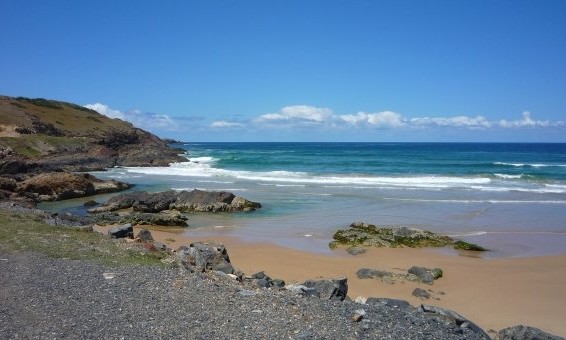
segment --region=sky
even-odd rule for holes
[[[566,1],[440,0],[423,1],[265,0],[150,1],[0,0],[0,95],[55,99],[87,106],[111,117],[129,121],[160,136],[189,142],[208,141],[284,141],[451,142],[566,142]]]

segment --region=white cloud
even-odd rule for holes
[[[245,125],[241,123],[237,122],[231,122],[222,120],[220,121],[215,121],[210,124],[210,127],[215,128],[241,128],[245,127]]]
[[[559,122],[551,123],[547,121],[532,120],[530,112],[523,112],[522,116],[524,117],[520,120],[510,121],[504,120],[500,120],[498,123],[499,126],[505,128],[511,128],[532,127],[540,127],[557,126],[561,126],[564,122]]]
[[[372,113],[359,112],[356,114],[342,115],[338,116],[341,120],[351,125],[368,125],[374,127],[380,128],[395,127],[401,127],[405,124],[401,115],[395,112],[389,111],[382,111],[384,112]]]
[[[117,118],[125,120],[124,119],[124,113],[118,110],[111,109],[110,107],[104,104],[100,103],[96,103],[92,104],[88,104],[83,106],[87,108],[98,112],[99,113],[111,118]]]
[[[488,128],[492,126],[492,123],[482,116],[471,117],[465,116],[457,116],[453,117],[423,117],[411,118],[409,121],[410,125],[420,127],[431,126],[448,127],[452,127],[479,128]]]
[[[176,122],[167,115],[157,113],[143,112],[139,110],[132,110],[125,112],[110,108],[109,106],[101,103],[97,103],[93,104],[88,104],[83,106],[96,111],[111,118],[118,118],[131,123],[135,126],[150,131],[157,129],[175,130],[177,126]]]
[[[288,106],[284,107],[277,113],[270,113],[262,115],[255,120],[258,123],[279,124],[277,123],[296,124],[319,124],[328,122],[332,119],[333,115],[331,110],[326,108],[320,108],[304,105],[298,105],[296,106]]]

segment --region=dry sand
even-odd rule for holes
[[[566,255],[519,258],[485,259],[474,257],[453,255],[433,249],[370,249],[364,254],[353,256],[338,248],[332,255],[321,255],[264,243],[248,243],[230,237],[214,236],[214,240],[224,243],[234,266],[245,273],[250,274],[264,270],[270,277],[283,279],[287,282],[301,282],[307,279],[348,277],[349,295],[353,299],[359,296],[396,298],[406,300],[416,307],[422,303],[436,305],[454,310],[476,323],[486,330],[499,330],[506,327],[521,324],[539,328],[547,332],[566,337]],[[390,284],[377,279],[358,279],[355,273],[359,268],[369,268],[402,273],[414,265],[442,269],[445,275],[430,285],[407,281]],[[181,245],[187,245],[194,241],[212,239],[171,230],[167,231],[151,229],[156,240],[166,243],[174,249]],[[421,300],[411,295],[413,289],[418,287],[429,290],[432,299]]]

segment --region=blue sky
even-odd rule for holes
[[[119,1],[24,0],[0,2],[0,31],[3,37],[0,52],[0,95],[50,98],[86,105],[112,117],[124,119],[161,136],[188,141],[461,141],[566,142],[566,1],[462,1],[309,1]]]

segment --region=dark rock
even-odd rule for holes
[[[475,251],[487,251],[489,250],[478,245],[466,242],[461,240],[457,240],[454,244],[454,249],[460,250]]]
[[[528,326],[520,325],[510,327],[500,330],[497,335],[496,339],[501,340],[563,340],[564,338],[547,333],[537,328]]]
[[[225,192],[211,192],[196,190],[190,191],[182,191],[178,193],[176,201],[172,204],[170,208],[184,212],[213,212],[236,211],[247,211],[254,210],[262,206],[258,203],[249,201],[241,197],[237,197],[231,193]]]
[[[260,278],[262,279],[257,279],[256,282],[257,286],[258,286],[261,288],[269,288],[273,285],[272,284],[271,280],[270,280],[266,278]]]
[[[413,274],[414,275],[422,282],[428,284],[433,284],[434,280],[440,278],[443,274],[442,270],[438,268],[430,269],[423,267],[412,266],[408,271],[409,274]]]
[[[0,189],[10,191],[15,191],[17,187],[17,183],[15,179],[11,178],[4,177],[0,177]]]
[[[461,315],[451,310],[435,306],[422,304],[419,308],[419,311],[428,314],[441,317],[449,321],[462,328],[468,328],[479,334],[484,336],[486,339],[490,339],[489,335],[481,328]]]
[[[84,208],[85,207],[93,207],[99,204],[99,203],[93,200],[90,200],[83,203]]]
[[[112,237],[113,238],[132,238],[132,240],[134,236],[133,232],[133,228],[131,224],[124,224],[126,225],[122,225],[110,228],[108,231],[108,235]]]
[[[404,300],[385,298],[380,298],[370,297],[366,299],[366,304],[373,305],[382,305],[395,308],[406,310],[413,310],[414,308],[408,302]]]
[[[130,223],[134,225],[149,225],[170,226],[174,226],[187,227],[188,223],[187,222],[188,218],[179,212],[171,210],[167,210],[156,213],[133,213],[121,216],[120,223]]]
[[[371,279],[389,277],[394,277],[393,273],[385,271],[378,270],[365,268],[360,268],[356,273],[357,277],[360,279]]]
[[[416,297],[424,300],[425,299],[429,299],[430,297],[430,293],[429,293],[425,290],[421,288],[415,288],[412,293],[412,295]]]
[[[271,281],[271,285],[274,287],[280,288],[284,288],[285,286],[285,281],[280,279],[274,279],[272,280]]]
[[[150,231],[146,229],[142,229],[138,234],[137,237],[141,242],[153,242],[154,240],[154,239]]]
[[[98,213],[102,212],[115,211],[120,209],[133,208],[133,211],[154,213],[166,210],[176,210],[182,212],[216,212],[249,211],[261,207],[260,203],[252,202],[227,192],[212,192],[197,190],[189,191],[167,191],[158,193],[136,192],[132,192],[126,193],[112,197],[100,207],[94,208],[89,210],[90,213]]]
[[[177,197],[177,193],[171,189],[170,191],[160,192],[148,194],[149,193],[143,193],[134,200],[132,204],[133,211],[148,213],[154,213],[163,211],[169,209],[170,204],[176,201]]]
[[[348,290],[347,278],[342,278],[338,279],[314,280],[304,281],[303,285],[308,288],[314,289],[314,295],[326,300],[338,300],[342,301],[346,298]]]
[[[172,252],[171,251],[171,249],[169,248],[164,244],[160,242],[153,242],[153,244],[157,250],[162,251]]]
[[[209,242],[194,242],[187,247],[183,246],[179,248],[177,252],[182,264],[190,270],[205,271],[210,270],[217,271],[221,271],[227,274],[232,274],[236,271],[231,264],[226,248],[221,243]]]
[[[90,196],[103,193],[122,191],[131,187],[131,185],[113,180],[104,181],[88,174],[78,174],[67,172],[52,172],[48,173],[42,173],[28,178],[20,182],[17,190],[21,193],[27,195],[31,195],[45,201],[53,201]]]
[[[264,279],[271,280],[269,276],[265,274],[264,270],[259,272],[251,275],[252,280],[253,279]]]

